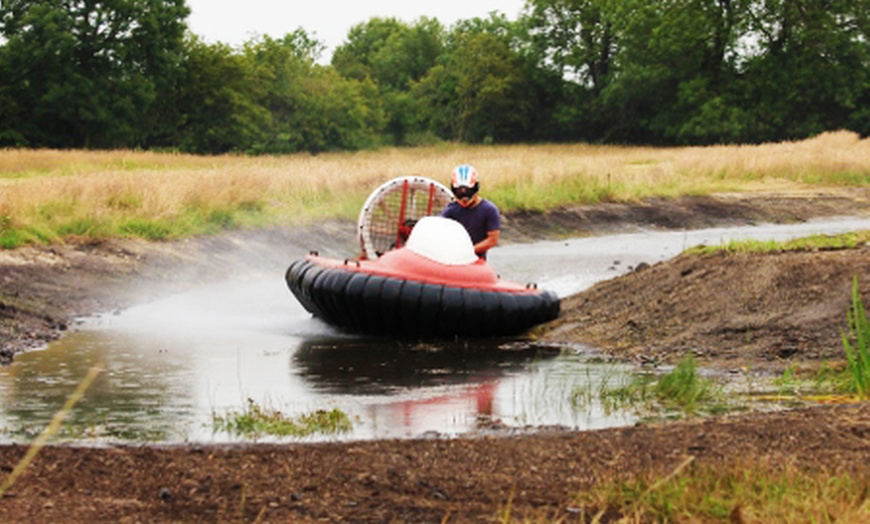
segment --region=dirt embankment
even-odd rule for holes
[[[826,406],[780,413],[759,413],[668,424],[584,432],[547,431],[536,435],[305,445],[80,447],[47,447],[0,501],[0,522],[340,522],[463,522],[496,520],[510,508],[511,517],[566,521],[578,518],[573,494],[602,482],[648,474],[666,475],[690,457],[699,468],[774,467],[786,463],[827,475],[849,472],[860,482],[868,482],[866,460],[870,453],[870,405]],[[563,302],[561,317],[538,334],[547,341],[591,343],[618,356],[649,362],[673,361],[690,350],[708,365],[732,369],[782,369],[789,364],[836,358],[852,277],[858,275],[865,304],[870,302],[870,246],[847,251],[758,255],[682,256],[603,283]],[[301,231],[277,231],[239,234],[167,244],[124,242],[30,248],[0,254],[0,348],[10,353],[45,343],[60,334],[75,316],[118,308],[240,270],[272,272],[314,245],[326,252],[352,243],[352,224],[327,224]],[[642,227],[699,227],[731,223],[796,221],[831,215],[870,215],[869,191],[856,190],[830,194],[700,198],[575,208],[546,215],[528,214],[508,216],[503,237],[514,242],[564,235],[624,231]],[[25,454],[23,446],[0,446],[0,484]]]
[[[643,363],[671,363],[690,352],[704,365],[734,370],[765,369],[780,372],[787,366],[810,362],[843,360],[841,332],[846,329],[846,312],[850,303],[853,279],[859,276],[859,291],[866,301],[870,294],[870,245],[853,250],[794,253],[743,254],[720,253],[701,256],[682,256],[666,263],[644,268],[626,276],[602,283],[584,293],[563,301],[564,313],[544,336],[545,340],[580,340],[605,349],[617,357],[634,359]]]

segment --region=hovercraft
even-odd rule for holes
[[[407,338],[433,338],[507,336],[521,334],[536,325],[557,318],[561,306],[554,292],[539,289],[533,284],[523,285],[501,279],[486,261],[476,256],[470,238],[462,225],[452,220],[430,215],[430,208],[422,217],[409,219],[400,213],[390,235],[396,242],[373,259],[366,256],[365,234],[360,234],[365,257],[357,260],[332,259],[312,253],[290,265],[285,276],[289,288],[307,311],[330,324],[352,332]]]

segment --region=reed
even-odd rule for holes
[[[549,145],[476,146],[451,144],[347,153],[253,157],[229,155],[207,157],[168,153],[125,151],[0,150],[0,247],[13,248],[28,243],[53,243],[78,238],[136,237],[162,239],[207,234],[230,228],[301,224],[325,218],[354,219],[367,194],[379,184],[397,176],[419,175],[446,182],[452,167],[460,163],[474,163],[483,178],[483,192],[508,213],[521,210],[547,210],[566,205],[610,201],[634,201],[653,196],[669,197],[730,191],[800,191],[820,187],[867,186],[870,182],[870,141],[848,132],[827,133],[806,141],[763,145],[668,148],[599,146],[585,144]]]
[[[75,406],[84,396],[86,392],[103,370],[103,365],[99,364],[92,367],[63,405],[54,415],[49,424],[31,444],[24,456],[16,465],[0,485],[0,500],[12,486],[50,440],[60,429],[65,419],[72,411]]]
[[[865,400],[870,399],[870,347],[870,326],[861,297],[859,290],[857,277],[854,277],[852,286],[851,305],[847,313],[847,322],[848,332],[842,334],[842,342],[848,365],[848,370],[852,380],[852,384],[859,398]]]

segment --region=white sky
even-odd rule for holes
[[[328,60],[334,48],[344,42],[350,28],[373,17],[394,17],[411,24],[422,16],[438,19],[447,28],[457,21],[477,17],[487,18],[490,12],[495,11],[502,13],[510,20],[517,20],[525,0],[356,0],[187,0],[187,5],[192,11],[187,21],[191,31],[211,44],[221,42],[233,46],[237,46],[257,35],[266,35],[279,38],[301,26],[311,36],[325,44],[327,48],[322,59]]]

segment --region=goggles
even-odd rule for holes
[[[479,188],[476,187],[471,188],[463,186],[452,188],[454,196],[458,199],[463,199],[472,198],[477,192]]]

